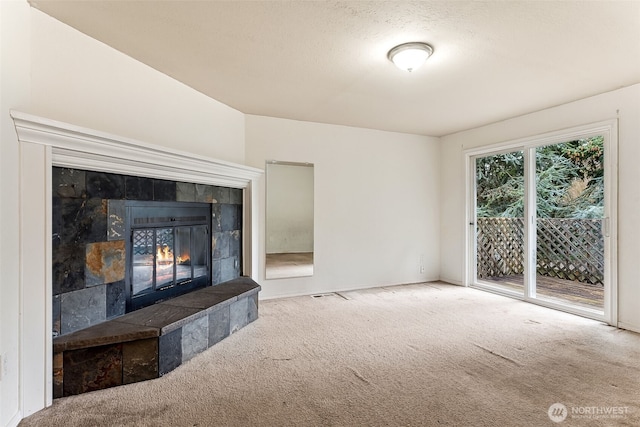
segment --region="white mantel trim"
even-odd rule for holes
[[[147,143],[44,118],[16,111],[10,111],[14,121],[19,141],[40,144],[52,147],[53,166],[66,167],[116,173],[177,181],[216,185],[237,188],[246,188],[251,180],[260,177],[263,171],[258,169]]]
[[[243,272],[257,281],[259,255],[258,184],[263,171],[258,169],[150,144],[16,111],[11,111],[18,138],[20,153],[19,178],[19,266],[20,322],[19,359],[20,417],[25,417],[52,404],[52,270],[51,259],[52,201],[52,166],[65,167],[138,176],[182,182],[205,184],[244,189],[243,220]]]

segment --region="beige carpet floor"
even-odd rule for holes
[[[425,283],[349,292],[316,298],[308,296],[260,302],[260,319],[160,379],[55,400],[53,406],[25,419],[20,426],[476,426],[640,426],[640,335],[586,319],[476,290],[439,283]],[[547,414],[552,404],[564,404],[566,419],[556,424]]]

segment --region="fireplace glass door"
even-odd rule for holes
[[[132,222],[129,226],[131,239],[130,251],[130,266],[128,270],[129,291],[128,306],[133,310],[173,296],[179,295],[193,288],[210,284],[210,269],[209,256],[211,243],[208,220],[211,216],[207,214],[209,207],[199,207],[200,212],[179,211],[177,206],[171,206],[168,212],[163,206],[155,206],[158,210],[149,210],[148,203],[144,208],[139,206],[132,207],[128,216]],[[183,206],[185,210],[190,206]]]

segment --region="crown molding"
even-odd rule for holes
[[[246,188],[252,180],[259,178],[263,172],[259,169],[151,144],[33,115],[13,110],[9,113],[13,119],[19,141],[50,146],[53,166],[74,168],[178,181],[238,188]]]

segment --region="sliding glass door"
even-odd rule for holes
[[[510,145],[508,149],[467,152],[470,177],[469,222],[469,285],[613,323],[615,318],[616,294],[614,285],[615,245],[610,218],[615,205],[615,185],[611,159],[615,152],[615,122],[598,127],[532,139]]]
[[[524,289],[525,236],[523,219],[524,211],[524,152],[520,150],[503,153],[498,153],[475,158],[475,189],[476,261],[476,280],[487,285],[511,294],[523,295]]]
[[[604,225],[604,141],[602,134],[593,137],[558,143],[535,148],[536,166],[535,174],[536,196],[536,219],[535,226],[536,256],[535,297],[546,301],[604,312],[604,237],[602,232]]]

